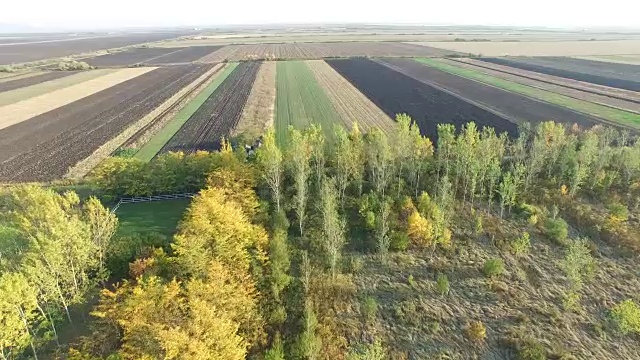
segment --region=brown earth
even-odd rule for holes
[[[110,73],[95,79],[61,89],[45,94],[37,96],[12,104],[0,107],[0,113],[4,114],[0,122],[0,129],[6,128],[55,109],[86,97],[106,89],[154,70],[156,68],[133,68],[129,69],[123,69],[114,73]]]
[[[212,67],[191,65],[193,66],[179,66],[157,69],[84,98],[7,128],[0,130],[0,180],[5,182],[48,181],[60,178],[66,174],[69,168],[89,156],[101,146],[115,137],[134,123],[154,110],[181,89],[195,80]]]
[[[268,61],[261,65],[243,111],[238,125],[234,130],[234,135],[243,134],[250,138],[256,138],[263,134],[267,128],[273,125],[276,93],[276,62]]]
[[[499,71],[477,66],[466,62],[449,60],[443,59],[442,61],[451,65],[477,71],[503,79],[545,90],[582,100],[633,112],[640,113],[640,103],[636,103],[580,90],[569,88],[559,85],[552,84]]]
[[[78,72],[74,71],[59,71],[55,72],[48,72],[37,75],[24,77],[19,78],[6,81],[0,83],[0,92],[4,92],[9,91],[20,88],[25,87],[60,78],[72,75]]]
[[[394,121],[372,102],[323,60],[311,60],[306,62],[314,74],[318,83],[322,87],[334,106],[344,123],[348,128],[352,126],[353,122],[357,122],[360,128],[364,130],[372,128],[378,128],[386,132],[393,127]]]
[[[516,123],[528,122],[535,124],[540,122],[553,120],[559,122],[578,125],[584,128],[589,128],[598,124],[602,124],[604,120],[559,106],[536,100],[517,94],[490,86],[436,69],[419,63],[413,60],[403,59],[388,59],[380,62],[393,69],[422,82],[454,94],[460,98],[473,104],[482,107]],[[477,119],[468,119],[469,122]]]

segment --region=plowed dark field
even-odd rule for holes
[[[223,46],[194,46],[185,48],[177,52],[175,52],[156,58],[146,62],[146,64],[153,65],[159,65],[174,64],[187,63],[195,61],[221,48]]]
[[[178,53],[185,48],[139,48],[116,53],[108,54],[83,60],[92,66],[101,67],[122,66],[133,65],[155,60],[156,58],[160,59],[164,56],[168,56],[174,53]]]
[[[572,111],[566,108],[536,100],[461,77],[421,64],[411,59],[385,59],[380,62],[402,73],[427,84],[442,88],[464,98],[482,105],[498,113],[518,122],[528,122],[535,123],[552,120],[571,124],[575,123],[583,127],[588,128],[602,121],[591,116]]]
[[[609,63],[605,65],[594,66],[592,61],[580,60],[587,63],[575,63],[576,59],[555,58],[555,60],[539,60],[535,58],[508,58],[481,58],[480,60],[493,63],[560,77],[612,87],[634,91],[640,91],[640,76],[640,66]],[[610,68],[604,72],[601,68],[606,66]],[[620,71],[614,69],[625,69]]]
[[[36,42],[11,45],[9,44],[0,46],[0,64],[6,64],[27,62],[52,58],[60,57],[106,49],[122,47],[137,44],[175,38],[186,35],[193,34],[193,31],[177,31],[173,32],[158,32],[136,33],[110,35],[99,37],[71,39],[49,40],[45,42]]]
[[[113,138],[133,123],[146,115],[188,84],[210,69],[210,65],[190,65],[157,69],[72,103],[4,129],[0,131],[0,182],[48,181],[60,178],[74,165],[91,154],[103,144]]]
[[[0,84],[0,92],[10,91],[16,89],[33,85],[52,80],[58,79],[64,77],[69,76],[78,72],[70,71],[58,71],[54,72],[50,72],[39,75],[13,80],[7,81]]]
[[[219,148],[221,138],[229,135],[232,130],[237,126],[260,66],[260,62],[246,62],[239,64],[236,68],[169,141],[164,146],[161,152],[175,151],[192,152],[199,150],[215,150]]]
[[[495,127],[497,132],[507,132],[513,136],[517,134],[517,125],[489,111],[474,105],[446,92],[440,90],[374,61],[366,59],[348,59],[344,60],[326,60],[331,66],[348,80],[380,108],[393,118],[399,113],[408,113],[420,127],[421,133],[437,141],[437,123],[450,123],[458,127],[473,120],[479,127],[486,126]]]

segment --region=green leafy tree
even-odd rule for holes
[[[339,262],[341,257],[342,249],[345,242],[345,222],[340,216],[337,209],[337,201],[335,187],[335,181],[332,177],[322,181],[321,204],[321,209],[323,229],[324,244],[323,245],[327,261],[329,265],[331,273],[334,278],[337,275]]]
[[[257,152],[257,162],[261,168],[264,179],[271,191],[273,201],[276,207],[276,213],[280,211],[281,194],[283,166],[283,157],[281,152],[277,145],[274,129],[270,129],[264,136],[264,142]]]
[[[294,181],[295,196],[294,199],[294,208],[297,216],[300,233],[303,234],[303,226],[306,215],[306,211],[309,194],[309,180],[311,172],[311,163],[310,165],[312,150],[310,141],[308,135],[302,133],[294,128],[290,127],[289,145],[287,153],[287,160],[291,175]]]

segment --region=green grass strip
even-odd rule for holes
[[[171,236],[176,232],[177,226],[183,214],[190,203],[191,199],[177,199],[175,200],[169,200],[153,202],[123,204],[117,209],[116,214],[119,220],[118,233],[122,235],[131,235],[137,233],[145,234],[151,232],[156,232],[167,236]]]
[[[275,127],[278,143],[282,145],[286,142],[289,124],[302,130],[313,123],[321,125],[326,135],[330,138],[333,131],[333,123],[342,121],[330,100],[322,88],[317,82],[313,73],[304,61],[279,61],[277,65],[276,86]]]
[[[616,109],[544,90],[506,80],[477,71],[459,67],[448,64],[441,61],[432,59],[421,58],[416,60],[424,64],[452,74],[481,82],[498,88],[517,93],[575,110],[584,113],[622,124],[631,126],[636,128],[640,127],[640,115],[625,111]]]
[[[225,70],[221,73],[201,92],[181,110],[155,135],[132,157],[147,162],[151,160],[162,148],[179,130],[189,119],[216,90],[219,86],[237,67],[238,63],[229,63]]]

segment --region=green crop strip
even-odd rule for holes
[[[421,58],[416,60],[421,63],[455,75],[478,81],[495,87],[541,100],[554,104],[562,106],[597,117],[633,127],[640,128],[640,115],[625,111],[612,108],[582,100],[576,99],[563,95],[502,79],[477,71],[458,67],[432,59]]]
[[[166,125],[166,126],[150,139],[148,143],[143,146],[133,157],[147,162],[151,160],[162,148],[180,129],[189,119],[215,91],[219,86],[237,67],[238,63],[229,63],[225,70],[221,73],[201,92],[172,118]]]
[[[275,127],[277,140],[282,145],[286,141],[289,124],[302,130],[312,124],[320,124],[328,137],[333,131],[333,123],[341,121],[331,102],[324,91],[317,82],[313,73],[303,61],[282,61],[277,63],[276,88],[276,112]]]

